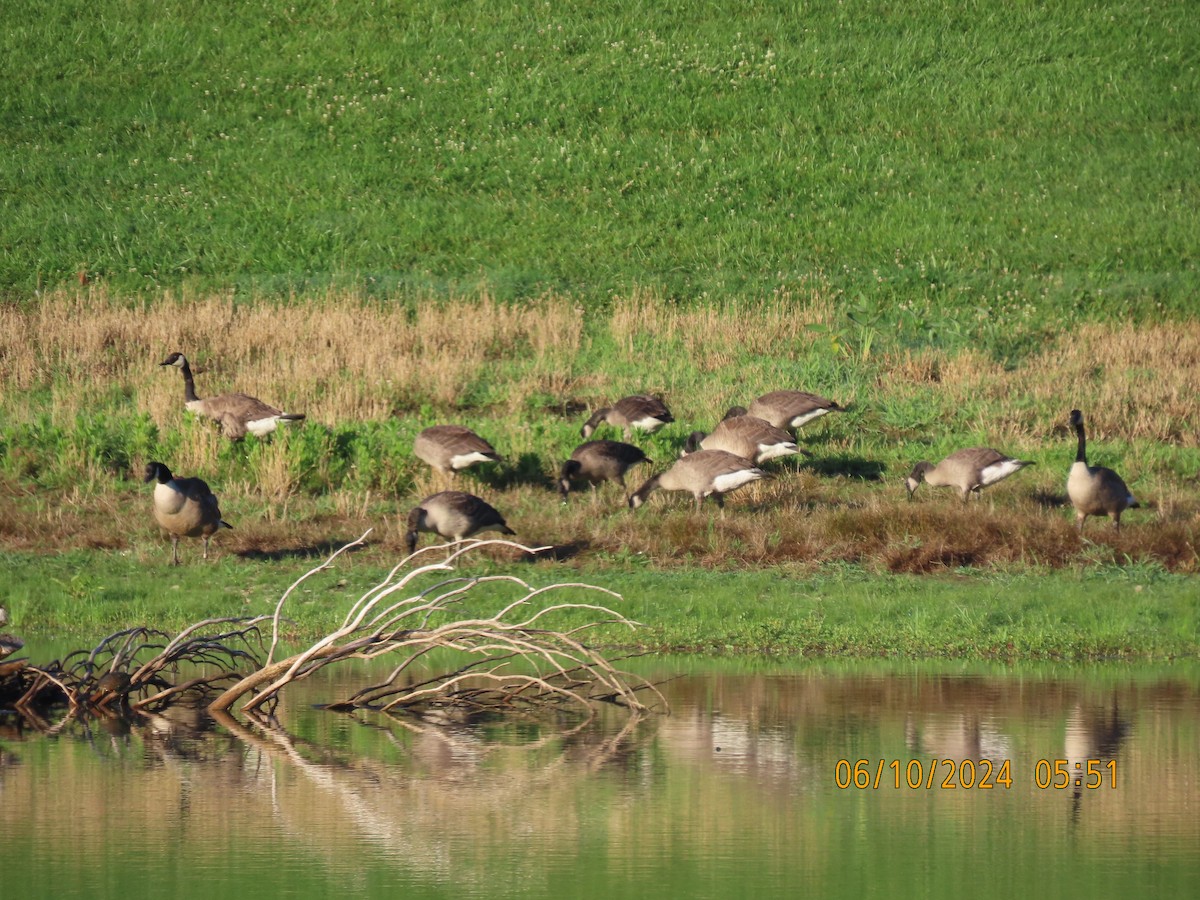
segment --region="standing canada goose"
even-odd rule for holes
[[[641,449],[630,444],[611,440],[593,440],[576,447],[569,459],[563,463],[560,472],[559,489],[563,502],[567,502],[572,478],[579,478],[589,481],[593,487],[604,481],[614,481],[620,485],[623,492],[627,493],[624,478],[626,471],[632,466],[641,462],[650,462]]]
[[[20,650],[24,645],[22,640],[9,633],[0,633],[0,659],[3,659]],[[9,621],[7,611],[4,607],[0,606],[0,626],[6,625]]]
[[[175,478],[165,464],[151,461],[147,466],[144,481],[157,481],[153,494],[154,515],[157,523],[171,535],[174,565],[179,565],[178,542],[180,537],[202,537],[204,544],[204,559],[208,558],[209,539],[221,528],[233,528],[222,520],[217,498],[201,478]]]
[[[724,506],[723,495],[760,478],[767,477],[767,473],[746,459],[723,450],[701,450],[677,460],[671,468],[647,480],[629,499],[629,506],[635,509],[642,505],[653,491],[660,489],[668,491],[685,491],[693,494],[698,512],[704,498],[712,495],[719,508]]]
[[[631,395],[618,400],[612,407],[607,407],[596,410],[581,429],[581,436],[588,439],[602,422],[623,429],[625,441],[630,441],[634,427],[652,434],[664,425],[674,421],[672,414],[662,401],[647,395]]]
[[[791,434],[756,416],[742,415],[721,420],[712,433],[692,432],[685,445],[684,454],[689,454],[701,449],[713,449],[724,450],[759,464],[774,458],[801,453],[808,454],[799,448]]]
[[[976,447],[954,451],[935,466],[928,461],[919,461],[905,481],[910,501],[922,481],[934,487],[954,487],[960,491],[962,501],[966,503],[971,493],[979,491],[1034,463],[1013,458],[987,447]]]
[[[435,533],[448,540],[459,541],[485,531],[495,531],[507,535],[515,535],[514,531],[508,527],[502,515],[492,506],[477,496],[464,492],[451,490],[436,493],[426,498],[410,512],[407,521],[406,544],[409,555],[415,551],[418,540],[418,533],[422,531]]]
[[[1078,441],[1076,459],[1070,470],[1067,485],[1067,493],[1075,509],[1079,531],[1082,536],[1087,515],[1108,516],[1113,520],[1115,529],[1119,532],[1121,514],[1125,509],[1138,507],[1137,502],[1119,475],[1110,468],[1088,466],[1086,454],[1086,441],[1082,412],[1076,408],[1070,412],[1070,423],[1076,432]]]
[[[464,469],[482,462],[497,461],[501,459],[490,443],[466,427],[455,425],[436,425],[425,429],[417,435],[414,441],[414,452],[417,457],[442,473],[449,473]]]
[[[304,420],[305,415],[286,413],[244,393],[236,392],[203,399],[198,398],[195,391],[193,375],[186,357],[181,353],[175,352],[158,365],[176,367],[182,371],[185,388],[185,406],[191,412],[211,418],[219,423],[225,436],[231,440],[240,441],[249,433],[261,438],[273,432],[281,421],[291,422]]]
[[[793,390],[777,390],[763,395],[753,401],[748,409],[738,406],[732,407],[726,414],[726,419],[742,415],[751,415],[765,420],[777,428],[795,430],[812,420],[833,411],[845,411],[845,408],[834,401],[811,393]]]

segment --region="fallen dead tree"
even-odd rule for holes
[[[572,706],[585,712],[601,701],[640,712],[649,708],[638,697],[648,695],[663,709],[666,703],[652,685],[618,670],[603,654],[581,642],[583,633],[605,623],[635,628],[637,624],[604,605],[576,602],[551,602],[552,595],[574,590],[619,597],[616,593],[593,585],[566,582],[536,589],[514,575],[456,577],[454,563],[465,554],[486,547],[508,547],[527,555],[537,551],[507,540],[469,540],[425,548],[405,559],[353,604],[336,630],[302,650],[277,660],[283,609],[294,588],[319,568],[305,575],[283,595],[275,612],[271,649],[265,664],[227,689],[209,705],[210,712],[227,712],[237,704],[242,712],[262,712],[289,685],[343,661],[398,660],[383,677],[326,706],[336,710],[364,709],[420,712],[451,708],[467,714],[542,710]],[[515,595],[490,617],[454,618],[454,609],[483,584],[510,588]],[[434,651],[453,651],[462,661],[447,672],[413,677]],[[597,617],[573,628],[554,628],[550,623],[575,611],[583,611]],[[445,561],[413,564],[440,551],[450,551]]]
[[[461,576],[454,565],[463,555],[484,548],[509,548],[525,556],[538,551],[507,540],[471,540],[424,548],[403,560],[350,606],[338,628],[302,650],[280,655],[288,602],[303,582],[332,566],[340,555],[363,544],[370,531],[303,575],[283,593],[272,615],[203,620],[172,636],[147,627],[130,628],[108,636],[90,651],[79,651],[49,665],[8,664],[8,676],[0,686],[0,701],[33,718],[65,704],[67,718],[79,714],[150,714],[181,703],[227,716],[233,710],[260,715],[271,710],[288,686],[341,663],[362,662],[365,684],[325,705],[332,710],[368,709],[391,714],[442,715],[462,721],[486,715],[573,710],[590,717],[598,703],[612,704],[636,713],[667,705],[652,684],[621,671],[602,653],[582,642],[584,633],[606,623],[633,629],[637,624],[606,606],[557,597],[573,592],[620,597],[604,588],[577,582],[535,588],[514,575]],[[474,601],[481,590],[504,595],[497,611],[486,616],[454,617],[468,598]],[[427,561],[440,551],[449,553],[443,561]],[[440,672],[430,665],[433,655],[444,667]]]

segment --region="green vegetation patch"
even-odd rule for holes
[[[602,4],[383,2],[205,4],[191,0],[13,4],[1,28],[0,177],[7,198],[0,230],[0,288],[17,297],[85,275],[124,291],[192,285],[284,293],[349,283],[376,295],[413,290],[448,296],[485,282],[502,299],[566,290],[593,304],[647,285],[675,298],[762,295],[818,271],[849,297],[882,312],[911,300],[955,306],[1004,305],[1006,317],[1073,309],[1114,313],[1186,310],[1197,289],[1197,73],[1191,4],[946,2],[906,4]]]

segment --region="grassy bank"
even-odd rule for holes
[[[1193,580],[1150,567],[1105,567],[1069,572],[1029,572],[1005,575],[963,571],[947,576],[878,576],[856,567],[832,566],[802,577],[776,570],[714,571],[601,566],[567,567],[548,562],[528,563],[470,561],[461,568],[467,574],[514,573],[536,587],[576,580],[618,591],[620,600],[571,589],[555,598],[606,603],[645,626],[635,631],[612,627],[595,632],[594,640],[605,645],[663,652],[766,653],[790,656],[929,657],[1020,659],[1149,659],[1194,658],[1200,653],[1200,617]],[[269,613],[289,583],[321,561],[315,558],[243,559],[226,556],[214,563],[173,568],[132,553],[78,551],[51,557],[5,553],[0,559],[9,574],[6,587],[9,608],[20,621],[37,625],[29,647],[89,642],[136,621],[171,631],[206,617]],[[380,579],[396,558],[377,547],[340,558],[335,568],[307,580],[288,605],[289,635],[311,639],[336,627],[355,598]],[[499,590],[466,603],[461,616],[495,612]]]
[[[0,231],[0,289],[19,298],[86,277],[124,292],[236,286],[252,295],[352,284],[376,296],[411,290],[453,296],[483,282],[501,299],[567,292],[591,306],[643,284],[678,299],[767,294],[816,273],[877,316],[911,302],[921,311],[1012,301],[1049,320],[1075,310],[1116,316],[1188,309],[1200,283],[1196,269],[1197,73],[1190,3],[952,3],[930,0],[902,5],[813,3],[536,5],[503,3],[377,2],[212,5],[186,0],[69,0],[7,8],[0,31],[0,73],[8,87],[0,111],[0,175],[7,201]]]
[[[91,639],[136,622],[171,628],[205,616],[266,612],[293,579],[371,527],[371,544],[307,587],[291,611],[298,636],[328,629],[346,603],[402,557],[404,516],[420,498],[445,485],[412,455],[412,437],[424,426],[448,420],[468,424],[490,438],[506,459],[458,479],[501,509],[525,543],[553,547],[538,563],[516,563],[499,550],[470,571],[519,571],[536,584],[582,580],[621,592],[624,612],[647,625],[635,635],[603,633],[602,640],[656,650],[1023,658],[1180,657],[1198,653],[1195,589],[1200,458],[1193,409],[1200,383],[1200,325],[1189,321],[1133,327],[1092,323],[1049,339],[1006,367],[981,350],[909,349],[890,335],[851,332],[819,292],[785,302],[687,309],[645,295],[588,316],[558,297],[514,307],[481,296],[414,308],[333,294],[311,303],[239,305],[220,295],[133,305],[93,291],[49,297],[36,307],[0,309],[0,376],[9,389],[0,408],[0,547],[7,605],[22,629]],[[731,496],[724,513],[664,494],[632,512],[613,486],[560,503],[553,489],[557,467],[575,445],[587,410],[634,390],[663,393],[678,421],[640,442],[656,462],[631,477],[633,484],[670,463],[693,427],[708,428],[727,406],[781,385],[817,389],[851,406],[801,431],[811,458],[770,463],[775,477]],[[220,533],[209,563],[186,541],[182,568],[169,567],[169,548],[149,515],[149,489],[138,476],[153,457],[210,481],[234,530]],[[201,394],[240,388],[309,414],[302,426],[269,439],[232,444],[184,410],[179,373],[156,365],[170,350],[194,348]],[[1095,521],[1081,540],[1063,489],[1075,447],[1065,417],[1073,404],[1089,411],[1092,461],[1117,466],[1142,502],[1119,534]],[[965,506],[952,494],[922,487],[909,503],[902,482],[915,460],[987,443],[1037,463]]]

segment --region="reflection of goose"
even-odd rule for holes
[[[912,751],[929,755],[933,758],[958,761],[965,760],[977,761],[985,759],[998,762],[1011,757],[1012,743],[1008,736],[992,727],[975,714],[957,714],[949,716],[928,717],[919,725],[910,718],[905,721],[905,738],[907,747]]]
[[[1064,754],[1072,784],[1072,821],[1078,821],[1082,796],[1088,789],[1088,782],[1095,788],[1097,775],[1104,786],[1111,785],[1111,770],[1104,764],[1116,759],[1122,745],[1132,729],[1132,722],[1121,715],[1115,697],[1110,708],[1077,704],[1068,716],[1064,737]],[[1088,760],[1092,761],[1092,775],[1088,770]]]

